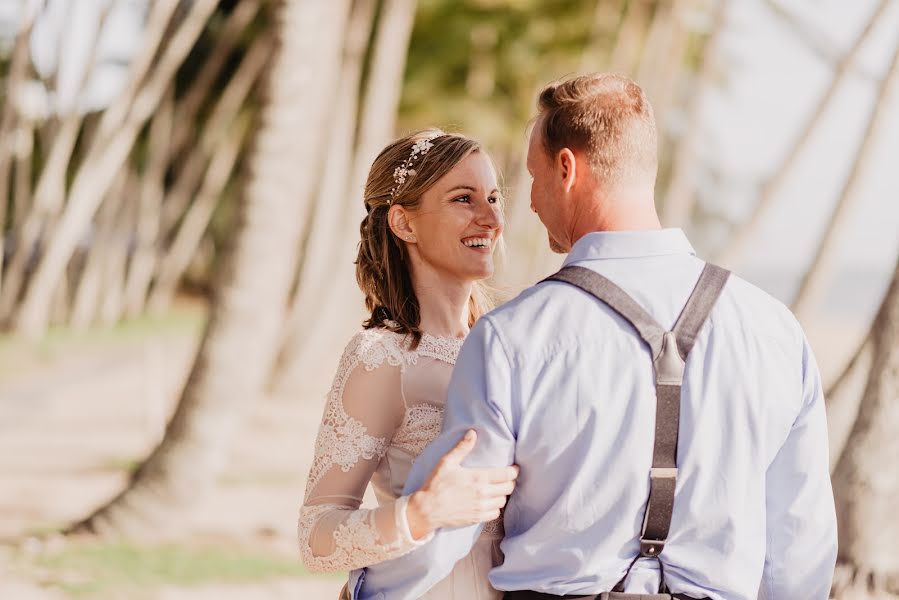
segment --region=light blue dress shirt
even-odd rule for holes
[[[655,389],[649,352],[631,326],[609,308],[571,285],[550,281],[536,285],[478,321],[459,354],[449,388],[443,432],[416,461],[406,485],[406,494],[418,489],[439,460],[470,427],[478,431],[478,442],[466,465],[493,467],[518,464],[522,470],[505,512],[504,562],[489,573],[496,590],[535,590],[559,595],[597,593],[610,590],[639,551],[638,539],[647,500],[655,418]],[[823,600],[828,597],[836,556],[836,522],[828,465],[828,443],[820,375],[807,340],[790,311],[761,290],[732,275],[687,360],[682,394],[677,487],[670,535],[661,557],[671,591],[720,600]],[[666,328],[674,324],[704,266],[679,228],[645,232],[604,232],[588,234],[576,243],[564,264],[588,267],[616,282]],[[482,526],[439,531],[431,542],[403,557],[375,565],[351,577],[351,588],[362,599],[413,600],[447,575],[471,547]],[[656,560],[640,559],[631,574],[626,590],[631,593],[655,593],[660,581]]]

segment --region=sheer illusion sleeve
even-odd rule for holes
[[[403,417],[402,381],[403,351],[384,334],[368,330],[355,336],[345,351],[326,403],[325,411],[317,437],[314,457],[298,527],[300,548],[304,563],[310,571],[338,571],[356,569],[403,555],[426,541],[412,539],[406,519],[406,496],[372,509],[360,508],[365,490]]]

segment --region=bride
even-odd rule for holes
[[[473,430],[436,467],[421,490],[405,497],[401,492],[414,459],[441,430],[446,391],[455,358],[471,325],[489,307],[479,282],[493,274],[493,253],[503,231],[502,204],[493,163],[477,142],[466,137],[429,129],[397,140],[385,148],[372,164],[365,188],[366,217],[362,221],[356,273],[370,316],[346,347],[327,399],[299,521],[299,540],[304,563],[312,571],[348,571],[396,558],[427,542],[436,529],[490,521],[469,556],[457,563],[451,574],[424,596],[430,600],[455,598],[498,599],[503,595],[491,588],[487,576],[490,569],[502,560],[499,546],[503,533],[498,517],[517,476],[517,468],[479,469],[461,467],[462,460],[477,442]],[[379,505],[373,509],[359,508],[367,484],[372,483]]]

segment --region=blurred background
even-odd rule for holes
[[[899,495],[899,168],[899,0],[0,0],[0,549],[0,598],[335,598],[343,577],[307,574],[299,565],[294,530],[323,403],[342,348],[364,316],[353,269],[366,171],[379,150],[398,134],[434,125],[481,139],[500,167],[506,191],[507,250],[493,283],[502,301],[559,265],[529,204],[529,180],[522,164],[538,89],[555,78],[608,69],[629,75],[646,88],[662,133],[658,205],[666,226],[684,227],[701,256],[725,265],[792,306],[813,344],[827,387],[832,469],[841,527],[840,562],[834,588],[836,598],[899,597],[899,520],[893,507]]]

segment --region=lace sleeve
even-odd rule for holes
[[[371,509],[360,508],[365,489],[403,417],[402,380],[403,352],[383,338],[387,335],[369,331],[357,335],[345,351],[328,398],[316,442],[315,454],[298,526],[300,547],[305,566],[312,571],[338,571],[359,568],[402,555],[424,542],[412,539],[405,516],[406,498]]]

